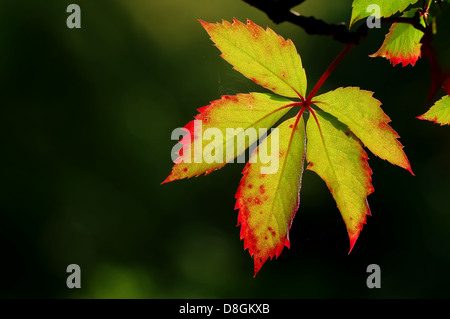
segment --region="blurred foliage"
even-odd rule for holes
[[[311,87],[343,46],[328,38],[306,35],[301,29],[287,23],[275,25],[262,13],[239,0],[175,0],[19,1],[5,0],[0,3],[0,132],[1,168],[0,199],[1,297],[12,298],[345,298],[408,298],[449,297],[450,272],[450,213],[448,202],[450,171],[450,149],[449,128],[414,119],[432,105],[426,100],[430,83],[427,60],[419,60],[415,68],[392,67],[386,60],[369,58],[380,46],[388,27],[371,31],[369,38],[351,52],[324,85],[321,92],[343,86],[355,86],[374,91],[401,137],[416,177],[371,155],[375,192],[369,198],[372,214],[351,254],[347,255],[349,245],[344,223],[324,183],[312,172],[305,172],[300,207],[291,230],[291,250],[285,249],[277,261],[269,261],[254,279],[252,261],[239,238],[234,200],[244,164],[233,164],[205,177],[160,185],[171,170],[172,130],[189,122],[198,108],[223,95],[261,89],[236,72],[221,57],[196,19],[215,21],[248,18],[293,40],[302,57]],[[351,1],[307,1],[297,9],[331,22],[350,21]],[[66,287],[66,266],[73,263],[81,266],[83,288],[71,290]],[[82,29],[68,29],[66,7],[73,2],[79,3],[82,13]],[[366,288],[367,265],[380,264],[382,289]]]

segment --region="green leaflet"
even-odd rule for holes
[[[169,182],[174,180],[207,174],[217,169],[221,168],[241,154],[252,144],[259,139],[259,130],[271,128],[290,108],[285,106],[293,102],[284,98],[270,94],[257,93],[239,94],[235,96],[224,96],[219,100],[214,101],[209,105],[198,109],[199,113],[192,122],[185,126],[188,135],[179,142],[188,149],[179,156],[169,176],[164,182]],[[209,132],[214,134],[207,134]]]
[[[268,258],[278,257],[285,246],[289,246],[289,231],[295,214],[299,206],[301,181],[302,177],[306,143],[305,136],[305,126],[301,115],[297,124],[295,117],[285,121],[277,127],[278,133],[272,132],[252,155],[250,162],[245,167],[239,188],[236,195],[236,208],[240,208],[238,222],[241,226],[240,238],[244,240],[244,248],[249,248],[249,253],[253,256],[256,274]],[[261,157],[266,155],[275,156],[277,163],[272,162],[265,164]]]
[[[373,92],[365,91],[355,87],[347,87],[345,88],[340,88],[318,96],[313,99],[318,107],[334,116],[340,121],[349,127],[352,132],[356,135],[373,154],[394,164],[406,169],[412,173],[410,164],[401,144],[397,139],[399,136],[388,124],[391,120],[383,111],[380,106],[381,102],[372,97]]]
[[[350,252],[353,247],[366,220],[366,214],[370,215],[370,210],[367,201],[367,196],[373,192],[373,187],[371,183],[371,170],[367,162],[367,155],[360,143],[353,133],[344,125],[335,118],[326,113],[319,111],[315,111],[316,117],[320,126],[319,128],[313,118],[310,117],[307,124],[307,135],[308,139],[307,150],[307,160],[309,164],[308,168],[318,174],[326,183],[337,204],[347,228],[350,241]]]
[[[388,17],[400,11],[404,11],[409,5],[414,4],[419,0],[354,0],[352,6],[352,13],[350,23],[350,27],[357,21],[363,19],[367,17],[373,13],[373,9],[368,11],[369,6],[373,5],[377,5],[380,10],[380,17]]]
[[[231,64],[238,71],[258,84],[278,94],[288,97],[294,97],[305,96],[307,85],[306,77],[301,60],[292,41],[284,39],[269,28],[265,30],[259,26],[250,21],[245,24],[235,19],[232,24],[227,21],[215,24],[204,22],[202,24],[210,36],[213,41],[222,53],[222,57]]]

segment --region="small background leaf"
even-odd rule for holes
[[[429,111],[422,115],[417,118],[430,121],[443,125],[449,125],[450,123],[450,96],[446,95],[432,106]]]
[[[381,11],[381,17],[388,17],[398,12],[406,9],[410,4],[414,4],[419,0],[354,0],[352,6],[353,7],[351,16],[350,27],[357,21],[366,18],[372,13],[366,11],[369,6],[374,4],[379,6]]]
[[[375,53],[370,56],[373,57],[383,57],[389,60],[394,66],[400,63],[404,66],[411,64],[413,67],[417,61],[421,56],[421,44],[420,42],[424,34],[424,33],[410,24],[404,23],[393,23],[380,49]],[[411,10],[402,16],[406,17],[413,17],[415,14],[415,10]],[[425,26],[423,22],[421,23]]]

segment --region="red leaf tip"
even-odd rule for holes
[[[350,254],[359,236],[359,232],[355,233],[357,234],[349,235],[350,245],[350,249],[348,253],[349,254]]]
[[[407,169],[413,176],[415,176],[414,171],[413,173],[412,169],[410,165],[408,169],[407,167]]]
[[[254,279],[258,273],[267,259],[267,257],[263,258],[254,256],[254,277],[253,275]]]
[[[200,19],[197,20],[202,24],[202,26],[206,27],[204,26],[211,24]]]
[[[413,172],[410,164],[408,160],[407,159],[403,167],[403,168],[410,172],[413,176],[415,176],[414,172]]]
[[[159,184],[161,185],[165,184],[174,180],[173,173],[172,171],[171,174],[162,182]]]

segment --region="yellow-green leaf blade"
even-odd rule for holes
[[[240,209],[238,223],[241,227],[240,238],[244,240],[244,249],[248,248],[250,255],[254,257],[255,275],[268,258],[278,257],[285,246],[289,246],[289,231],[300,201],[299,195],[305,154],[305,129],[303,120],[301,116],[297,123],[295,117],[285,121],[277,127],[278,133],[272,132],[252,155],[250,162],[245,167],[240,185],[236,195],[236,209]],[[265,153],[278,160],[278,168],[273,162],[264,164],[262,157]]]
[[[432,121],[441,125],[450,125],[450,96],[446,95],[438,101],[424,114],[418,117],[420,119],[425,120]]]
[[[400,12],[406,9],[410,5],[415,3],[419,0],[354,0],[352,6],[352,12],[350,24],[350,28],[356,21],[366,18],[374,12],[373,7],[368,7],[370,6],[377,5],[380,10],[380,17],[387,17],[391,16],[400,11]]]
[[[210,36],[213,41],[222,53],[222,57],[234,67],[238,71],[258,84],[278,94],[288,97],[292,97],[305,96],[307,83],[305,71],[302,65],[301,59],[294,45],[290,39],[286,40],[269,28],[265,30],[259,26],[248,20],[246,24],[234,19],[232,23],[225,21],[222,23],[209,23],[201,21],[203,26]]]
[[[291,101],[271,94],[255,93],[239,94],[235,96],[224,96],[219,100],[215,100],[209,105],[198,109],[199,114],[195,116],[195,120],[188,123],[183,129],[188,133],[179,141],[182,147],[169,176],[163,183],[184,178],[188,178],[202,174],[207,174],[222,167],[227,163],[233,160],[245,151],[248,147],[259,139],[260,134],[271,127],[285,114],[289,111]]]
[[[367,201],[367,196],[373,192],[373,187],[371,183],[371,170],[367,162],[368,157],[361,144],[352,132],[335,118],[324,112],[316,111],[315,113],[320,129],[312,116],[308,119],[307,128],[307,155],[308,169],[317,173],[326,183],[340,211],[346,226],[350,241],[350,252],[353,247],[366,220],[366,215],[370,215],[370,210]]]
[[[326,112],[334,116],[341,122],[348,126],[351,130],[373,154],[394,164],[406,169],[412,173],[411,167],[402,145],[398,140],[399,136],[388,124],[391,120],[383,111],[380,106],[382,103],[373,97],[373,92],[362,90],[356,87],[347,87],[334,90],[313,98],[313,100],[317,102],[316,105]]]

